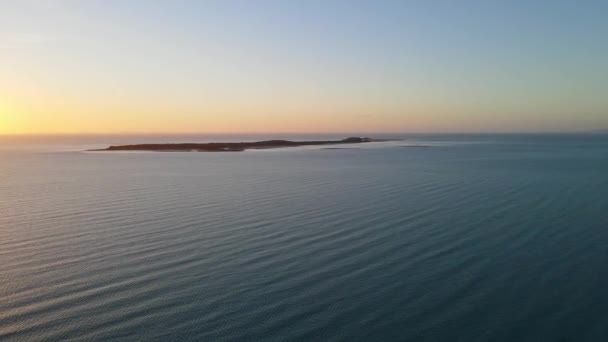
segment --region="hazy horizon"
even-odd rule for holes
[[[148,136],[152,137],[175,136],[247,136],[262,136],[266,135],[271,136],[312,136],[316,135],[321,136],[343,136],[354,135],[359,136],[372,135],[376,134],[381,136],[392,135],[568,135],[591,134],[607,134],[608,130],[604,129],[595,129],[597,130],[563,131],[451,131],[404,131],[396,132],[386,131],[368,132],[360,131],[344,132],[336,131],[306,132],[211,132],[110,132],[88,133],[26,133],[0,133],[0,137],[71,137],[120,136]]]

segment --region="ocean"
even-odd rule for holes
[[[121,137],[90,137],[0,138],[0,341],[391,341],[608,341],[608,136],[599,134],[488,135],[405,135],[402,141],[362,144],[346,150],[309,147],[227,153],[82,152],[87,149],[122,143],[220,140],[215,137]]]

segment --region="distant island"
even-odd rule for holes
[[[331,145],[367,143],[377,141],[388,141],[386,140],[380,140],[364,137],[350,137],[345,139],[332,141],[301,141],[273,140],[253,142],[245,142],[191,143],[144,144],[112,146],[102,149],[88,150],[91,151],[140,151],[163,152],[240,152],[249,149],[266,149],[305,146]]]

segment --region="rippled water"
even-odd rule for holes
[[[0,340],[248,340],[567,341],[602,341],[608,337],[608,136],[498,136],[417,136],[403,142],[371,145],[361,149],[331,150],[302,148],[238,153],[80,153],[72,141],[69,148],[33,150],[5,144],[0,155]]]

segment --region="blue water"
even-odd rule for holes
[[[370,144],[358,149],[333,150],[302,148],[232,153],[81,153],[85,147],[104,147],[107,141],[71,138],[23,143],[5,141],[0,155],[0,340],[15,341],[115,340],[296,341],[608,341],[608,135],[420,135],[401,142]]]

